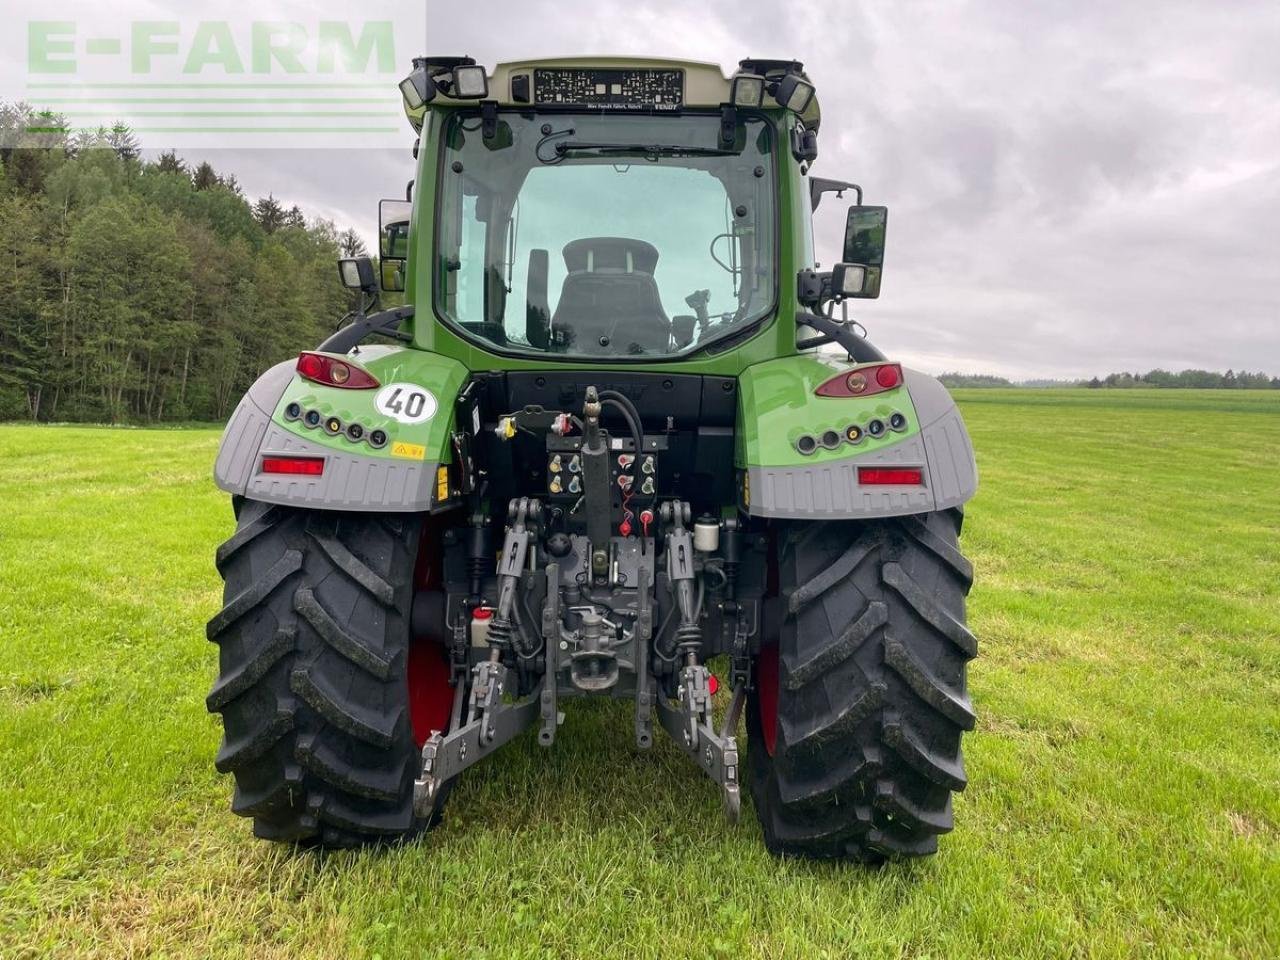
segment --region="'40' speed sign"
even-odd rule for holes
[[[431,392],[417,385],[405,383],[394,383],[381,388],[375,399],[375,407],[379,413],[406,424],[416,424],[425,422],[434,416],[438,407],[437,401]]]

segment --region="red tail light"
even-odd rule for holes
[[[817,396],[843,398],[868,396],[894,389],[902,385],[904,379],[901,365],[896,363],[888,363],[879,365],[862,367],[839,375],[825,382],[816,389]]]
[[[859,467],[858,472],[859,485],[923,485],[922,468],[903,468]]]
[[[301,376],[307,379],[324,385],[346,389],[372,389],[380,386],[379,382],[366,371],[361,368],[338,359],[317,353],[303,352],[299,356],[296,369]]]
[[[261,472],[271,474],[277,474],[311,476],[322,476],[324,468],[324,457],[287,457],[266,457],[262,458]]]

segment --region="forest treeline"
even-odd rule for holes
[[[1280,389],[1280,377],[1269,377],[1264,372],[1253,373],[1229,370],[1225,373],[1193,369],[1184,370],[1176,373],[1157,369],[1144,374],[1132,373],[1112,373],[1103,378],[1095,377],[1087,381],[1082,381],[1079,385],[1092,388],[1125,388],[1148,387],[1214,389]]]
[[[172,152],[146,162],[132,133],[125,126],[72,136],[61,116],[35,115],[24,105],[0,105],[0,371],[0,419],[135,422],[224,419],[264,368],[322,340],[350,307],[350,298],[337,279],[336,258],[364,252],[358,235],[325,221],[308,222],[301,211],[269,196],[251,203],[232,176],[205,163],[191,169]]]
[[[0,371],[0,419],[130,422],[224,420],[263,368],[323,339],[352,304],[337,279],[336,258],[365,253],[358,235],[321,220],[308,222],[298,206],[286,207],[272,196],[250,201],[232,175],[203,163],[191,169],[171,151],[150,162],[142,158],[136,138],[125,125],[74,136],[62,116],[34,113],[24,104],[0,104]],[[1280,379],[1252,373],[1154,370],[1144,374],[1119,373],[1086,381],[1035,381],[1022,386],[1280,388]],[[940,378],[950,386],[1016,386],[1001,377],[953,373]]]
[[[1037,380],[1015,381],[989,374],[968,374],[953,372],[941,374],[939,378],[946,387],[1070,387],[1102,388],[1138,388],[1142,387],[1211,389],[1280,389],[1280,377],[1270,377],[1266,374],[1229,370],[1224,373],[1195,369],[1187,369],[1176,373],[1159,369],[1144,373],[1112,373],[1103,378],[1071,380]]]

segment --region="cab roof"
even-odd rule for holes
[[[553,70],[557,71],[580,70],[593,72],[662,71],[683,74],[684,106],[718,106],[728,100],[730,93],[730,79],[726,77],[718,64],[698,61],[617,56],[582,56],[584,57],[542,58],[496,64],[490,79],[490,94],[502,103],[516,104],[511,98],[513,81],[518,77],[531,77],[534,70]]]
[[[488,71],[488,99],[503,107],[524,107],[532,109],[559,109],[579,107],[590,110],[670,112],[685,108],[717,108],[730,101],[732,75],[727,76],[719,64],[692,60],[622,56],[586,56],[535,58],[497,63]],[[776,78],[786,69],[804,76],[802,64],[796,61],[743,59],[736,73],[756,73]],[[451,97],[443,91],[430,105],[433,109],[476,105],[476,101]],[[816,129],[821,116],[816,94],[801,118],[809,128]],[[424,110],[406,111],[415,128],[420,128]],[[427,62],[464,59],[471,63],[470,58],[426,58]],[[778,109],[769,96],[765,98],[765,109]]]

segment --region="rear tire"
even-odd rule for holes
[[[254,820],[254,833],[263,839],[346,847],[408,836],[427,826],[415,817],[411,798],[421,762],[410,716],[408,669],[414,566],[422,523],[419,517],[307,511],[237,499],[238,530],[217,552],[217,566],[225,581],[224,608],[207,625],[208,638],[219,645],[220,675],[207,699],[208,710],[221,714],[225,737],[215,760],[218,771],[235,775],[233,811]]]
[[[972,568],[957,547],[962,518],[959,510],[866,523],[838,522],[794,523],[783,531],[777,552],[779,585],[785,616],[777,646],[766,646],[757,662],[757,682],[748,707],[749,767],[753,797],[768,848],[776,854],[869,861],[934,854],[938,835],[952,830],[952,793],[966,786],[960,737],[975,724],[966,689],[966,664],[976,653],[976,641],[965,625],[965,598],[972,581]]]

